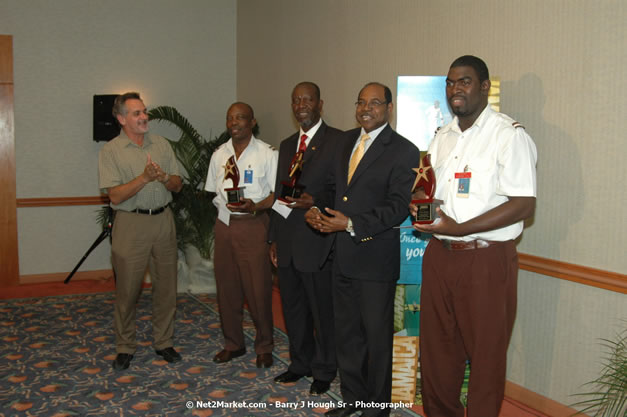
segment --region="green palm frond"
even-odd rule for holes
[[[148,115],[151,120],[176,126],[180,132],[179,140],[169,140],[179,163],[183,171],[183,187],[181,191],[173,195],[172,209],[174,213],[177,230],[177,239],[179,248],[183,249],[186,245],[190,244],[196,247],[204,258],[209,259],[212,251],[213,235],[213,229],[217,215],[217,210],[212,202],[212,195],[202,190],[207,174],[211,156],[218,147],[229,139],[229,134],[225,132],[211,140],[206,139],[198,133],[191,123],[174,108],[169,106],[160,106],[149,110]]]
[[[104,230],[109,227],[109,224],[113,222],[113,211],[110,206],[103,206],[96,211],[96,221]]]
[[[591,387],[593,390],[589,392],[576,394],[578,396],[588,397],[588,399],[573,404],[573,406],[585,407],[576,414],[589,413],[594,417],[627,417],[627,329],[624,329],[617,334],[617,340],[602,339],[602,345],[605,351],[600,377],[584,385]]]
[[[182,135],[188,135],[192,140],[200,142],[205,142],[205,140],[197,131],[186,118],[179,113],[174,107],[168,106],[159,106],[152,109],[148,112],[149,119],[159,122],[164,121],[174,125],[181,131]]]

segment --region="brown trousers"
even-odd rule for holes
[[[172,211],[168,208],[163,212],[154,216],[122,211],[117,211],[112,232],[112,263],[116,276],[116,297],[114,319],[117,353],[134,353],[136,349],[136,304],[139,296],[146,269],[150,261],[152,286],[152,311],[153,345],[157,351],[173,346],[173,335],[177,288],[177,253],[176,234]]]
[[[229,227],[217,219],[215,225],[215,247],[214,264],[221,324],[225,341],[224,348],[230,351],[245,348],[243,329],[243,306],[246,301],[256,329],[255,350],[256,354],[271,353],[273,349],[272,284],[272,278],[269,254],[269,246],[267,242],[268,216],[264,213],[259,215],[231,216]]]
[[[425,252],[423,263],[423,279],[421,291],[420,344],[421,381],[424,407],[427,417],[464,417],[464,408],[460,401],[460,393],[464,375],[466,360],[470,360],[470,372],[467,417],[497,417],[503,400],[506,371],[506,355],[516,313],[518,259],[514,241],[507,241],[482,249],[457,251],[447,250],[438,239],[432,238]]]

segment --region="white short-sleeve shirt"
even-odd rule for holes
[[[272,146],[258,139],[253,136],[247,146],[236,161],[240,176],[239,187],[244,187],[244,197],[252,200],[256,203],[264,199],[274,190],[278,161],[278,151]],[[231,138],[229,141],[220,146],[214,153],[211,158],[204,190],[216,193],[213,203],[221,212],[230,211],[226,208],[227,196],[225,189],[234,187],[233,181],[225,178],[225,164],[230,157],[236,155]]]
[[[458,117],[438,131],[428,151],[431,155],[431,163],[436,173],[436,187],[435,198],[445,201],[441,207],[445,213],[459,223],[472,219],[508,201],[508,197],[536,197],[536,171],[537,151],[533,141],[522,126],[506,115],[496,112],[488,105],[470,128],[462,132],[458,126]],[[514,239],[522,233],[523,220],[514,224],[498,229],[465,236],[461,240],[469,240],[480,239],[502,241]],[[460,240],[460,238],[440,235],[435,237]]]

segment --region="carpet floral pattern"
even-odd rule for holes
[[[274,384],[273,377],[285,370],[289,359],[287,335],[275,328],[274,366],[268,369],[256,369],[253,347],[254,329],[248,315],[244,321],[249,353],[228,363],[217,365],[211,360],[223,345],[215,298],[179,293],[175,329],[175,348],[183,355],[183,361],[171,365],[156,355],[152,347],[150,292],[146,291],[139,299],[137,314],[137,334],[139,346],[129,369],[117,373],[110,367],[115,355],[112,325],[114,293],[65,296],[0,301],[0,416],[187,416],[249,416],[256,415],[279,416],[319,416],[341,399],[337,377],[327,395],[312,397],[308,392],[311,379],[304,379],[292,384]],[[409,410],[394,410],[392,416],[418,416]]]

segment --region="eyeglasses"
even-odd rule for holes
[[[378,107],[384,105],[385,105],[389,102],[386,101],[382,102],[376,99],[369,102],[367,102],[364,100],[359,100],[355,102],[355,106],[359,108],[369,108]]]

